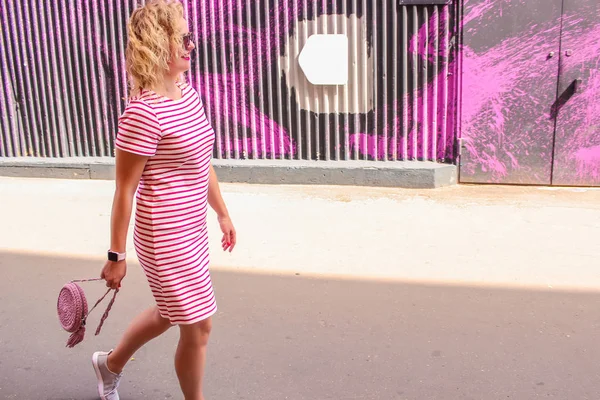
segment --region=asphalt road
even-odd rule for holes
[[[292,274],[252,274],[215,269],[213,273],[219,307],[209,349],[205,394],[207,400],[394,399],[560,399],[579,400],[600,398],[598,328],[600,320],[600,293],[583,292],[506,290],[497,288],[422,285],[388,281],[318,279]],[[55,309],[57,295],[61,285],[71,279],[96,276],[102,261],[0,252],[0,399],[96,399],[95,379],[89,358],[95,349],[110,349],[132,317],[153,302],[140,267],[132,263],[122,291],[100,336],[92,335],[101,313],[92,317],[85,342],[72,349],[64,348],[68,334],[60,329]],[[172,364],[178,331],[174,329],[144,347],[127,367],[120,391],[122,399],[182,399]],[[100,283],[83,283],[89,300],[103,291]]]

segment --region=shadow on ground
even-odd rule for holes
[[[600,392],[598,335],[600,294],[510,290],[325,279],[226,272],[215,268],[213,272],[219,307],[209,351],[205,393],[207,400],[398,399],[596,399]],[[139,265],[130,265],[128,277],[100,336],[92,336],[102,311],[91,317],[85,342],[70,350],[64,347],[68,334],[59,328],[55,307],[59,287],[70,279],[95,277],[103,262],[26,254],[0,253],[0,353],[0,399],[95,399],[95,380],[89,359],[93,350],[111,348],[131,318],[153,302]],[[181,399],[172,360],[178,332],[174,329],[143,348],[128,365],[121,390],[121,399]],[[89,302],[102,293],[102,283],[83,283]]]

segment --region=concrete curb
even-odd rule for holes
[[[413,188],[436,188],[457,184],[457,169],[455,165],[413,161],[397,162],[341,161],[255,160],[224,160],[214,159],[213,164],[221,182],[233,183],[278,184],[344,185]],[[0,158],[0,176],[17,177],[35,177],[69,179],[93,179],[110,180],[114,179],[114,158],[85,158]]]

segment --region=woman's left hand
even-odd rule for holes
[[[223,251],[227,251],[231,252],[234,248],[236,244],[236,232],[232,222],[229,217],[219,217],[218,219],[222,233],[223,233],[222,242]]]

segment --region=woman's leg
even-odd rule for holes
[[[202,384],[206,355],[206,349],[209,337],[212,327],[212,317],[194,324],[188,325],[180,325],[180,338],[175,357],[175,368],[185,400],[204,400],[202,392]]]
[[[125,332],[119,344],[108,357],[107,364],[108,369],[116,374],[120,374],[127,363],[138,349],[151,340],[159,336],[166,331],[172,326],[169,320],[162,317],[159,312],[158,308],[155,306],[139,314],[131,323]]]

